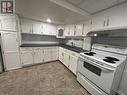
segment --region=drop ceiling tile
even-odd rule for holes
[[[66,0],[69,2],[75,5],[77,5],[82,1],[84,0]]]
[[[88,11],[90,13],[94,13],[107,8],[112,6],[118,3],[118,0],[83,0],[85,1],[80,4],[77,6],[84,10]]]

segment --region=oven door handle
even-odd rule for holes
[[[89,60],[85,61],[87,60],[84,61],[87,62],[92,65],[96,66],[99,68],[103,69],[104,70],[111,71],[115,71],[115,68],[106,67],[98,64]],[[92,64],[92,63],[93,63],[94,64]]]
[[[107,67],[94,63],[95,65],[96,66],[105,70],[110,71],[115,71],[115,69],[113,68]]]

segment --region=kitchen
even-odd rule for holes
[[[0,11],[0,77],[0,95],[127,95],[127,54],[127,24],[126,19],[127,21],[127,0],[36,0],[1,0],[0,3],[1,10]]]

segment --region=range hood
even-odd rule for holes
[[[119,29],[107,30],[101,30],[88,32],[87,35],[89,37],[96,37],[100,36],[111,37],[123,37],[127,36],[127,28],[121,28],[123,29]]]

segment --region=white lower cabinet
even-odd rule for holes
[[[71,50],[64,49],[61,47],[59,47],[59,60],[70,70],[76,75],[77,71],[78,58],[79,54],[75,52],[69,51]]]
[[[59,62],[60,60],[63,64],[64,56],[64,52],[63,51],[59,49]]]
[[[22,51],[21,56],[22,65],[25,66],[33,64],[33,52],[23,52]]]
[[[34,64],[40,63],[43,62],[43,57],[42,59],[43,53],[41,48],[36,48],[32,51],[34,51],[33,56],[34,60],[33,58],[34,62]]]
[[[64,55],[63,64],[67,67],[69,67],[69,54],[65,52],[64,51]]]
[[[46,62],[57,60],[58,60],[58,48],[56,47],[49,47],[51,48],[47,47],[47,48],[36,47],[30,48],[32,47],[25,47],[20,49],[21,53],[21,57],[22,65],[25,66],[35,64]]]
[[[76,76],[77,70],[78,58],[78,57],[72,55],[70,57],[69,64],[69,68]]]
[[[57,48],[52,48],[51,51],[51,60],[58,60],[58,48],[56,47]]]
[[[51,61],[51,49],[44,49],[43,61],[46,62]]]

